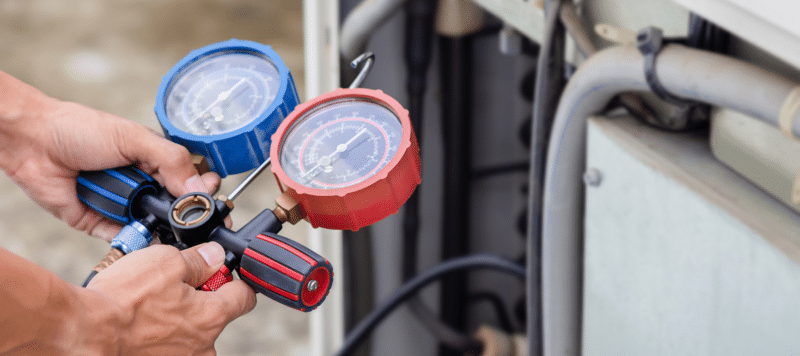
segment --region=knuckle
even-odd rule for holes
[[[178,167],[190,163],[191,159],[191,155],[188,150],[184,147],[176,144],[169,144],[165,150],[165,162],[167,166],[174,167]]]
[[[185,260],[182,254],[176,247],[168,245],[154,245],[150,247],[154,250],[155,257],[162,262],[165,271],[174,273],[178,275],[181,275],[185,273],[187,268]]]
[[[248,291],[247,296],[247,300],[245,306],[243,310],[243,313],[248,313],[254,309],[256,309],[255,308],[257,304],[257,296],[255,292],[248,286],[244,286],[246,287]]]
[[[218,298],[211,298],[203,306],[203,312],[198,315],[201,323],[212,329],[223,327],[229,322],[229,314],[223,301]]]
[[[167,260],[174,260],[180,258],[180,252],[175,246],[159,244],[151,246],[151,247],[156,254],[161,258]]]

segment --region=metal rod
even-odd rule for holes
[[[236,199],[242,192],[246,188],[271,164],[271,157],[265,160],[262,164],[248,175],[228,196],[228,200],[232,201]]]
[[[370,71],[374,61],[374,54],[371,52],[365,52],[359,56],[351,62],[351,67],[355,69],[363,62],[365,62],[361,70],[358,75],[354,80],[349,87],[351,89],[358,88],[362,83]]]

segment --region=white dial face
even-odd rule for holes
[[[282,140],[279,154],[281,166],[286,174],[294,181],[308,187],[320,189],[333,189],[351,186],[370,178],[386,166],[397,153],[402,137],[402,126],[396,115],[381,104],[360,99],[341,99],[324,103],[308,112],[294,122]]]
[[[167,91],[166,99],[164,103],[168,120],[177,128],[185,132],[202,136],[222,134],[236,130],[259,118],[275,99],[280,83],[277,67],[266,57],[257,53],[237,51],[215,53],[199,59],[177,75]]]

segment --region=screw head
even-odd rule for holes
[[[313,291],[317,290],[318,286],[318,282],[315,280],[311,280],[307,283],[307,287],[306,287],[309,292],[313,292]]]
[[[585,184],[591,187],[597,187],[601,184],[603,179],[603,175],[601,171],[596,168],[590,168],[583,174],[583,179]]]

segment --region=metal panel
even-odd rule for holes
[[[487,11],[498,17],[511,26],[537,43],[541,42],[544,26],[544,14],[542,1],[517,0],[472,0]]]
[[[339,4],[338,0],[304,0],[303,5],[306,100],[335,89],[339,87],[339,57],[338,52]],[[343,292],[340,276],[345,275],[342,250],[341,231],[309,228],[309,247],[330,261],[337,275],[332,288],[326,300],[318,309],[311,313],[310,324],[311,355],[324,356],[333,354],[342,345],[344,337],[344,314]]]
[[[796,20],[796,15],[798,8],[798,2],[790,0],[756,1],[742,0],[673,0],[673,1],[721,26],[727,30],[771,53],[796,67],[800,67],[800,26]]]
[[[656,132],[630,120],[591,119],[589,124],[587,166],[603,172],[601,185],[586,189],[583,354],[670,355],[778,355],[795,353],[800,347],[800,305],[796,302],[800,296],[800,242],[800,220],[794,212],[715,160],[711,154],[705,136]]]

